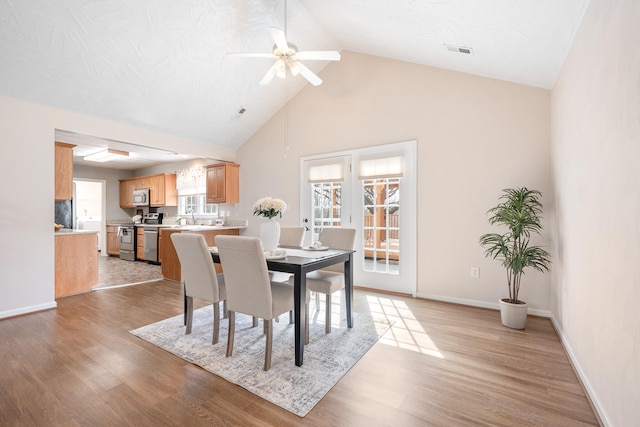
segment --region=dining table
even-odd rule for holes
[[[304,347],[306,324],[306,277],[307,273],[334,265],[342,263],[344,267],[346,314],[347,327],[352,329],[353,325],[352,307],[353,303],[353,270],[352,263],[354,250],[333,249],[317,250],[316,248],[280,247],[286,251],[285,255],[265,256],[268,270],[293,274],[294,278],[294,313],[295,347],[295,366],[303,366]],[[216,248],[212,246],[210,250],[214,263],[220,263],[220,258]]]

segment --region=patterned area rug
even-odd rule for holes
[[[225,357],[228,326],[227,319],[221,319],[219,343],[211,346],[213,309],[211,305],[195,311],[192,333],[186,336],[182,314],[132,331],[131,333],[213,373],[301,417],[305,416],[322,398],[355,364],[391,326],[388,322],[374,321],[371,317],[354,313],[354,328],[346,328],[346,319],[338,326],[334,325],[330,334],[324,333],[324,324],[311,322],[309,344],[305,346],[303,367],[296,367],[294,361],[294,325],[288,323],[288,314],[282,315],[280,322],[274,322],[272,366],[268,372],[263,371],[265,344],[262,321],[257,328],[252,328],[252,317],[240,314],[236,314],[236,329],[233,357]]]

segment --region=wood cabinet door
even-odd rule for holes
[[[145,242],[144,235],[144,228],[142,227],[136,227],[136,231],[137,235],[136,240],[136,258],[142,260],[144,260],[144,240]]]
[[[224,203],[225,199],[225,166],[208,166],[206,172],[206,203]]]
[[[107,255],[119,255],[120,238],[118,234],[118,226],[107,226]]]
[[[133,180],[120,180],[120,208],[130,208],[135,207],[133,203],[133,191],[135,183]]]
[[[207,166],[206,189],[206,203],[239,203],[239,165],[231,163],[224,163]]]
[[[54,181],[55,193],[55,200],[71,200],[73,197],[73,149],[74,145],[59,142],[55,142],[55,177]]]

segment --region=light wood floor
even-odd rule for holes
[[[182,305],[178,283],[162,282],[96,291],[92,293],[59,299],[57,309],[0,321],[0,425],[71,426],[161,426],[165,425],[276,426],[301,425],[343,426],[527,426],[564,426],[597,425],[597,420],[548,319],[530,317],[526,331],[515,331],[502,327],[495,311],[360,291],[356,290],[356,307],[359,312],[371,311],[395,321],[393,327],[321,401],[305,418],[300,418],[128,333],[132,329],[181,313]]]

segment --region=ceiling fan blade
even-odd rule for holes
[[[274,40],[275,44],[281,51],[285,52],[289,50],[289,49],[285,34],[283,30],[279,28],[275,27],[268,27]]]
[[[297,61],[296,60],[297,65],[298,65],[300,70],[300,74],[308,80],[312,85],[316,86],[321,85],[322,81],[319,77],[303,64],[301,62]]]
[[[261,81],[260,80],[260,85],[265,85],[269,84],[275,75],[277,70],[276,67],[277,63],[274,63],[269,69]]]
[[[264,53],[242,52],[230,52],[225,54],[227,55],[225,56],[247,57],[266,58],[270,58],[272,59],[277,57],[272,53]]]
[[[337,61],[341,59],[340,53],[336,51],[304,51],[296,53],[296,58],[304,60],[322,60]]]

